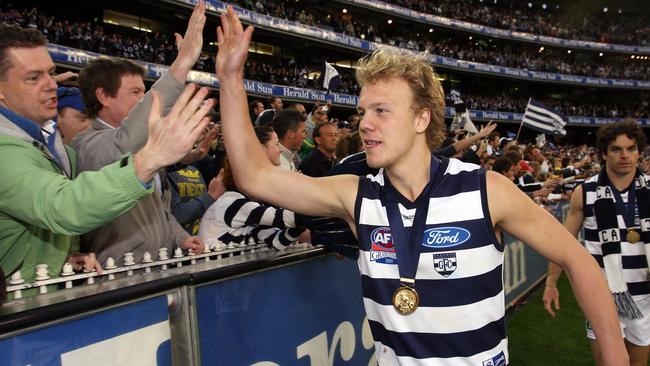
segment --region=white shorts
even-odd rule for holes
[[[649,295],[639,300],[635,300],[636,305],[644,315],[644,317],[640,319],[619,319],[621,330],[624,337],[627,341],[637,346],[646,346],[650,345],[650,295]],[[587,337],[592,340],[595,340],[596,338],[588,322],[587,323]]]

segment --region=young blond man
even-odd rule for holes
[[[234,10],[229,6],[216,33],[220,44],[215,71],[221,83],[220,95],[226,145],[238,185],[249,196],[307,215],[340,217],[348,223],[359,239],[360,246],[359,265],[366,311],[375,342],[377,362],[382,365],[506,365],[508,361],[502,281],[502,247],[497,238],[501,230],[507,231],[565,268],[571,274],[578,299],[607,351],[604,355],[608,365],[627,365],[628,359],[621,337],[611,296],[595,262],[566,230],[503,177],[455,160],[439,160],[430,153],[442,140],[444,95],[434,72],[422,56],[413,57],[380,50],[358,64],[357,79],[362,87],[358,109],[362,117],[360,131],[370,166],[383,168],[377,176],[365,178],[347,175],[313,178],[276,168],[265,160],[250,123],[241,117],[248,116],[243,71],[253,28],[244,30]],[[291,195],[286,195],[286,187],[292,187]]]

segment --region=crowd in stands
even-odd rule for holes
[[[52,43],[88,50],[106,55],[170,65],[178,53],[173,37],[157,33],[152,34],[139,32],[135,35],[124,35],[105,31],[102,26],[92,23],[72,23],[43,14],[35,8],[20,10],[8,6],[0,11],[0,21],[41,30]],[[545,52],[533,54],[527,51],[511,52],[483,47],[464,48],[449,39],[442,42],[427,41],[416,47],[424,47],[437,54],[462,59],[516,67],[526,65],[531,69],[569,73],[584,73],[610,77],[609,73],[621,71],[623,75],[615,74],[615,77],[627,78],[637,75],[637,71],[645,75],[650,74],[650,66],[626,60],[625,67],[619,69],[609,65],[600,65],[584,62],[569,63],[563,62],[551,52]],[[320,69],[321,65],[305,63],[295,59],[252,54],[247,62],[245,74],[248,79],[276,84],[316,89],[322,89],[316,78],[309,78],[309,73]],[[612,117],[630,116],[637,118],[648,118],[650,108],[646,100],[636,103],[623,104],[609,103],[577,104],[567,100],[559,101],[550,100],[545,102],[565,115],[574,116]],[[523,112],[528,100],[504,93],[496,95],[473,95],[467,98],[469,109],[513,112]],[[348,94],[357,95],[360,90],[350,69],[339,68],[341,83],[335,91]],[[194,68],[199,71],[214,72],[214,53],[203,51]],[[262,3],[265,12],[272,15],[293,14],[291,6],[266,1]],[[259,10],[258,2],[252,5]],[[252,4],[242,3],[246,7]],[[304,14],[304,9],[297,14]]]
[[[481,41],[462,41],[457,38],[448,38],[432,33],[428,36],[417,34],[413,31],[405,32],[403,27],[385,25],[384,20],[362,17],[354,17],[348,12],[311,12],[307,4],[278,2],[271,0],[253,2],[249,1],[233,1],[245,8],[279,18],[293,20],[307,25],[320,27],[355,37],[417,51],[426,51],[431,53],[456,59],[531,70],[611,78],[649,80],[650,76],[650,66],[631,59],[627,56],[613,56],[604,60],[579,61],[565,50],[551,51],[547,49],[541,54],[535,46],[527,50],[520,46],[511,51],[505,51],[503,47]],[[443,2],[453,8],[456,2]],[[430,5],[432,2],[416,2],[424,4]],[[650,28],[645,24],[643,29]]]
[[[545,105],[566,116],[614,117],[650,118],[650,103],[646,98],[642,97],[638,99],[625,103],[594,102],[590,103],[578,104],[577,101],[539,98]],[[522,113],[525,109],[528,102],[528,98],[515,95],[506,92],[491,95],[475,94],[463,94],[463,98],[468,108],[476,110],[493,111],[500,111]],[[448,105],[453,104],[449,100]]]
[[[413,50],[427,52],[456,59],[531,70],[608,78],[650,80],[650,64],[623,55],[581,60],[563,50],[547,49],[540,53],[537,48],[518,47],[512,50],[489,42],[440,36],[435,33],[424,38],[405,31],[401,28],[381,27],[371,22],[378,21],[360,17],[354,18],[348,13],[325,14],[319,13],[313,17],[305,4],[268,1],[239,1],[241,6],[273,16],[298,21],[305,24],[323,27],[354,36]],[[173,38],[159,33],[137,33],[123,34],[107,31],[100,25],[91,22],[73,23],[46,15],[34,8],[22,10],[7,7],[0,14],[2,21],[42,30],[51,42],[109,55],[169,65],[175,56],[175,44]],[[307,84],[309,80],[304,80],[304,70],[319,70],[321,66],[292,60],[275,59],[274,72],[268,73],[269,64],[256,65],[247,72],[252,76],[268,75],[266,79],[280,81],[296,81],[295,85]],[[196,64],[197,70],[212,71],[214,54],[207,51]],[[352,93],[355,88],[351,76],[343,79],[340,91]]]
[[[567,39],[571,39],[633,45],[649,45],[650,27],[643,17],[635,12],[639,9],[614,7],[610,8],[605,12],[599,7],[586,14],[584,12],[578,13],[568,11],[562,6],[543,2],[511,1],[463,0],[453,1],[387,0],[387,2],[420,12],[456,19],[497,28]]]

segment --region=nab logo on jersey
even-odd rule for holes
[[[389,227],[381,227],[372,231],[370,238],[371,241],[370,260],[378,263],[389,264],[397,264],[397,259],[392,239],[392,236]]]
[[[434,269],[440,274],[445,277],[447,277],[455,271],[457,267],[457,261],[455,251],[450,253],[433,253],[433,259]]]
[[[442,227],[425,230],[421,244],[424,246],[434,248],[446,248],[460,245],[468,240],[471,236],[470,232],[465,229],[457,227]]]

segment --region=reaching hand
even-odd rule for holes
[[[181,160],[190,150],[208,124],[209,120],[206,116],[214,103],[211,99],[205,100],[208,93],[207,88],[202,88],[195,93],[197,87],[190,83],[184,90],[166,117],[161,118],[162,111],[159,92],[152,90],[152,104],[149,119],[149,134],[146,144],[134,157],[136,169],[136,174],[142,182],[149,182],[156,170],[175,163]]]
[[[64,85],[76,85],[76,80],[73,80],[79,77],[77,73],[70,71],[68,71],[63,73],[55,75],[54,78],[56,82],[59,86]]]
[[[491,119],[488,124],[484,126],[482,126],[479,132],[480,138],[483,138],[488,136],[491,132],[495,130],[496,126],[496,122],[495,124]]]
[[[231,6],[227,6],[227,11],[221,15],[221,26],[217,27],[218,50],[216,62],[216,72],[217,76],[220,80],[229,76],[243,76],[243,69],[248,53],[249,46],[253,31],[253,27],[249,26],[244,30],[239,18]]]
[[[100,276],[102,273],[102,268],[94,253],[75,253],[71,254],[68,258],[68,262],[72,265],[74,271],[82,271],[91,272],[95,269]]]
[[[203,39],[202,35],[206,19],[205,12],[206,8],[203,0],[199,0],[195,7],[188,23],[188,26],[184,37],[177,33],[174,33],[178,54],[171,66],[170,70],[179,82],[185,82],[187,75],[194,65],[200,56],[203,44]]]
[[[554,306],[556,311],[560,311],[559,296],[559,292],[557,287],[545,287],[543,295],[543,303],[545,308],[549,314],[553,317],[556,315],[552,308],[551,304],[555,305]]]
[[[183,249],[188,250],[196,254],[198,254],[202,253],[205,245],[204,244],[201,239],[197,236],[191,236],[184,239],[179,246]]]
[[[216,139],[219,132],[219,127],[216,125],[211,128],[208,127],[207,131],[203,133],[203,138],[200,137],[200,142],[197,147],[191,150],[181,161],[182,164],[190,164],[201,159],[205,158],[209,151],[213,142]]]

